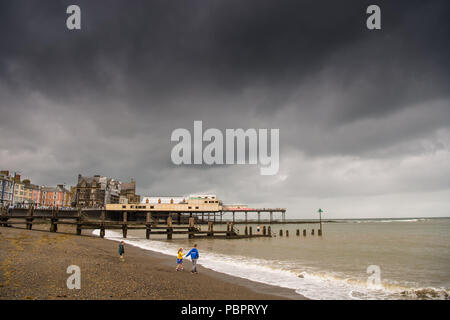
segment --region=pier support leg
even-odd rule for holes
[[[270,223],[272,223],[273,219],[273,213],[274,212],[270,211]]]
[[[171,227],[169,228],[167,228],[167,240],[171,240],[172,238],[173,232],[173,228]]]
[[[248,228],[249,227],[245,226],[245,232],[244,230],[246,237],[248,234]]]
[[[249,230],[249,236],[252,237],[252,228],[250,225]]]
[[[311,235],[314,235],[314,229],[311,230]]]
[[[146,239],[150,239],[151,229],[151,227],[148,223],[146,226]]]
[[[263,226],[263,235],[266,236],[266,226]]]
[[[286,237],[289,237],[289,230],[286,230]]]
[[[284,230],[280,229],[279,234],[281,236],[283,236],[283,231]]]
[[[318,236],[322,236],[322,229],[318,229]]]
[[[232,220],[234,224],[235,221],[235,213],[233,210],[232,215]]]
[[[296,231],[296,236],[299,236],[300,235],[300,231],[298,228]]]
[[[245,212],[245,222],[247,225],[247,212]]]
[[[307,234],[306,229],[303,229],[303,236],[307,237],[306,236]]]
[[[100,237],[103,238],[104,238],[105,234],[105,227],[103,226],[101,226],[100,231]]]
[[[258,212],[257,218],[258,216],[257,220],[258,218],[258,223],[260,223],[260,213],[258,210]]]
[[[271,226],[268,226],[268,234],[271,238],[272,237],[271,228]]]

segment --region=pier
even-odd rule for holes
[[[226,222],[227,226],[227,230],[214,230],[214,221],[201,221],[201,224],[208,224],[207,230],[203,230],[196,221],[198,217],[191,216],[184,214],[157,212],[128,211],[114,212],[103,209],[86,209],[76,208],[64,210],[60,210],[57,208],[45,209],[35,208],[31,206],[28,208],[15,208],[8,212],[7,208],[1,208],[0,217],[0,226],[7,227],[25,225],[26,229],[32,230],[33,225],[40,225],[44,224],[49,226],[49,232],[58,232],[58,225],[71,225],[76,226],[76,234],[81,235],[83,229],[100,229],[100,237],[104,238],[106,229],[115,230],[122,230],[123,238],[127,237],[128,230],[146,230],[146,238],[149,239],[153,235],[166,235],[168,240],[172,239],[173,235],[186,235],[190,238],[215,238],[236,239],[262,237],[271,237],[270,233],[265,231],[260,234],[254,234],[250,231],[242,234],[235,228],[233,222]]]

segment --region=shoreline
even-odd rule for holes
[[[175,272],[175,258],[165,254],[140,248],[126,244],[125,262],[120,262],[117,251],[118,241],[100,238],[91,234],[76,235],[62,227],[61,232],[53,233],[43,230],[27,230],[23,228],[0,227],[0,299],[107,299],[206,300],[278,300],[282,299],[309,300],[294,290],[260,283],[214,271],[198,265],[199,274],[190,274],[191,262],[186,263],[184,272]],[[81,272],[81,290],[68,290],[66,284],[67,279],[70,275],[65,272],[69,265],[79,265]]]

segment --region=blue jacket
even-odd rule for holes
[[[198,248],[192,248],[187,254],[185,257],[191,256],[192,259],[198,259],[199,257],[199,253],[197,249]]]

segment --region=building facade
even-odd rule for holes
[[[50,187],[42,186],[40,189],[40,200],[39,202],[40,206],[49,207],[56,207],[60,208],[62,207],[66,207],[67,205],[66,199],[69,192],[64,186],[60,184],[55,187]]]
[[[121,186],[120,195],[120,199],[119,203],[140,203],[140,195],[136,195],[136,183],[134,179],[130,179],[132,180],[128,183],[122,183]]]
[[[12,205],[13,201],[14,179],[9,175],[9,171],[3,170],[4,171],[0,171],[0,206],[7,206]]]
[[[79,174],[76,189],[75,201],[74,202],[76,207],[95,207],[99,208],[111,203],[114,204],[118,204],[120,200],[121,182],[115,179],[97,175],[86,177]]]

